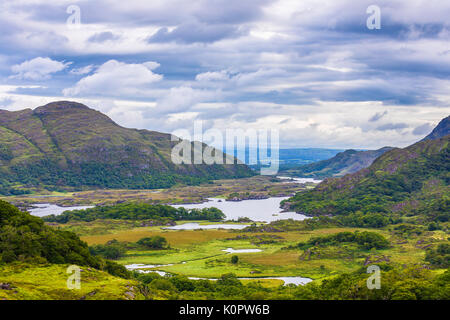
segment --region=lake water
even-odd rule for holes
[[[292,284],[299,285],[303,285],[312,281],[314,281],[313,280],[309,278],[297,277],[251,277],[253,278],[247,277],[243,277],[245,278],[237,278],[240,280],[260,280],[269,279],[282,280],[284,283],[284,285]],[[219,279],[215,278],[207,278],[189,277],[189,279],[194,280],[205,280],[216,281]]]
[[[91,208],[94,206],[78,206],[66,207],[62,207],[52,204],[33,204],[34,208],[27,210],[29,211],[31,215],[35,216],[42,217],[54,214],[55,215],[59,215],[65,211],[75,210],[79,210],[84,209]]]
[[[272,197],[272,198],[256,200],[230,201],[226,201],[223,199],[213,198],[207,199],[210,201],[198,204],[193,204],[173,205],[173,207],[184,207],[187,209],[199,208],[198,209],[213,207],[220,209],[225,215],[227,220],[236,220],[241,217],[246,217],[257,222],[268,222],[285,219],[303,220],[308,217],[301,214],[298,214],[294,212],[281,212],[280,203],[283,200],[288,199],[288,197]]]
[[[147,269],[161,267],[169,266],[173,266],[173,264],[158,265],[154,265],[136,264],[130,264],[125,266],[128,270],[132,270]]]
[[[201,225],[198,223],[186,223],[182,224],[170,227],[165,227],[162,229],[175,230],[186,230],[207,229],[244,229],[244,228],[249,226],[247,223],[246,225],[240,224],[217,224],[205,225]]]
[[[271,279],[282,280],[284,283],[284,285],[292,284],[299,285],[303,285],[312,281],[313,280],[309,278],[299,277],[251,277],[253,278],[247,277],[239,278],[237,279],[241,280],[245,280],[266,279]],[[154,265],[134,264],[124,266],[129,270],[134,270],[141,273],[156,273],[162,276],[169,275],[169,273],[163,271],[157,270],[141,270],[144,269],[150,269],[160,267],[168,266],[172,266],[174,264],[160,265]],[[209,278],[189,277],[189,279],[194,280],[206,280],[217,281],[217,278]],[[253,249],[242,249],[245,250],[255,250]]]
[[[276,177],[282,180],[288,180],[287,183],[305,183],[310,182],[315,183],[319,183],[323,180],[317,180],[313,178],[300,178],[292,177],[278,176]]]
[[[262,250],[260,249],[240,249],[226,248],[228,249],[223,249],[222,251],[230,253],[247,253],[262,252]]]

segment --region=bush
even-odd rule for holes
[[[155,236],[153,237],[149,237],[143,238],[137,241],[137,244],[146,248],[155,249],[163,249],[167,247],[167,240],[163,237],[159,236]]]
[[[301,242],[297,244],[297,247],[303,250],[316,245],[320,245],[324,246],[331,245],[335,245],[341,243],[356,243],[366,250],[369,250],[373,248],[378,249],[384,249],[389,247],[389,241],[379,234],[374,232],[366,232],[368,231],[360,232],[356,231],[354,232],[342,232],[326,236],[317,237],[313,237],[306,242]]]
[[[58,216],[50,215],[42,218],[43,220],[49,222],[66,223],[70,221],[84,221],[88,222],[100,219],[112,219],[135,220],[148,220],[150,219],[164,222],[176,220],[200,220],[217,221],[222,220],[226,217],[221,210],[214,208],[192,209],[188,210],[182,207],[177,208],[167,205],[153,205],[145,203],[124,203],[110,206],[102,206],[80,210],[67,211]]]

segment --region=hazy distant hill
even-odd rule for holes
[[[287,167],[296,166],[304,164],[308,164],[314,162],[330,158],[334,156],[338,153],[344,151],[343,149],[310,148],[279,148],[279,160],[280,166]],[[247,147],[244,152],[245,158],[243,157],[238,160],[240,160],[248,165],[255,163],[250,163],[250,159],[254,158],[258,153],[257,147],[252,149]],[[240,157],[239,151],[235,148],[235,156]],[[224,148],[224,152],[226,151]]]
[[[322,178],[336,176],[342,176],[349,173],[353,173],[361,169],[368,167],[374,160],[387,151],[391,150],[391,147],[385,147],[377,150],[360,151],[352,150],[348,150],[339,153],[330,159],[320,161],[305,165],[290,168],[282,173],[291,176],[305,177]]]
[[[48,104],[33,110],[29,109],[13,112],[0,110],[0,194],[20,193],[23,187],[44,186],[51,189],[67,186],[78,187],[131,188],[150,188],[169,187],[177,183],[196,183],[210,179],[247,177],[253,174],[249,168],[243,164],[227,165],[174,165],[170,156],[172,147],[178,142],[170,142],[170,135],[153,131],[124,128],[118,125],[105,115],[84,105],[73,102],[62,101]]]

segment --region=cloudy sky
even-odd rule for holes
[[[403,147],[421,139],[444,117],[450,114],[450,2],[437,0],[328,0],[126,0],[69,0],[50,1],[40,0],[1,0],[0,5],[0,108],[10,110],[32,108],[57,100],[76,100],[105,113],[120,125],[169,132],[182,128],[192,130],[194,120],[203,120],[203,127],[223,130],[232,128],[279,129],[281,147],[379,148],[386,145]],[[380,7],[381,29],[368,29],[366,21],[371,15],[366,9],[371,5]],[[80,25],[76,17],[80,9]]]

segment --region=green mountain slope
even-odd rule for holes
[[[251,170],[243,164],[225,165],[190,165],[186,164],[176,165],[171,162],[171,149],[177,142],[172,142],[170,135],[152,131],[122,128],[105,115],[84,105],[73,102],[62,101],[48,104],[33,110],[29,109],[13,112],[0,110],[0,193],[7,194],[21,193],[22,187],[54,187],[59,188],[67,186],[76,187],[127,188],[152,188],[169,187],[179,182],[191,184],[211,179],[248,177],[252,175]]]
[[[371,165],[374,160],[387,151],[391,150],[391,147],[386,147],[376,150],[360,151],[352,150],[348,150],[339,153],[332,158],[297,167],[284,171],[280,174],[285,174],[291,176],[303,177],[322,178],[336,176],[342,176],[346,174],[356,172]]]
[[[363,214],[372,214],[379,213],[383,215],[408,216],[410,220],[418,219],[430,221],[437,219],[441,221],[448,221],[450,214],[449,202],[450,198],[450,153],[449,146],[450,134],[440,139],[422,141],[403,149],[394,149],[387,152],[375,160],[371,166],[354,173],[338,178],[332,178],[326,179],[313,190],[297,194],[286,201],[285,206],[289,206],[296,211],[312,215],[348,215],[354,213]]]

